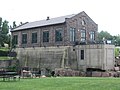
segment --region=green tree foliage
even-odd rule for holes
[[[2,18],[0,16],[0,32],[1,30],[2,22]]]
[[[2,34],[3,34],[7,35],[9,31],[8,21],[5,20],[2,25]]]
[[[109,33],[106,31],[102,31],[98,33],[98,41],[102,42],[104,37],[105,40],[111,40],[112,41],[112,45],[113,44],[116,46],[120,46],[120,35],[113,36]]]
[[[8,21],[4,20],[2,23],[2,18],[0,18],[0,46],[4,46],[4,43],[7,43],[8,45],[9,39],[9,35],[8,34],[9,30]]]
[[[2,28],[2,18],[0,16],[0,48],[2,44],[2,32],[1,34]]]
[[[2,32],[3,42],[8,44],[9,42],[9,34],[8,36],[9,30],[8,21],[5,20],[2,25]]]
[[[115,45],[118,46],[120,46],[120,35],[116,35],[118,36],[113,36],[113,40]]]
[[[101,41],[103,40],[103,38],[107,40],[112,40],[112,35],[109,35],[111,34],[106,31],[100,31],[102,32],[98,33],[98,40]]]
[[[118,57],[119,55],[119,48],[115,48],[115,57]]]

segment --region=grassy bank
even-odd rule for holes
[[[13,58],[6,56],[1,56],[1,52],[2,53],[1,51],[5,52],[8,52],[9,50],[9,49],[4,47],[0,47],[0,55],[0,60],[8,60]]]
[[[12,57],[10,57],[0,56],[0,60],[10,60],[14,58]]]
[[[9,51],[9,48],[1,47],[0,46],[0,50],[3,51]]]
[[[94,78],[78,77],[60,77],[56,78],[47,78],[31,79],[21,79],[20,81],[10,82],[0,82],[0,90],[120,90],[120,78]]]

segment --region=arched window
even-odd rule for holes
[[[86,24],[85,20],[82,20],[81,24],[84,26]]]

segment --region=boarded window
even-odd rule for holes
[[[81,50],[81,60],[84,60],[84,50]]]

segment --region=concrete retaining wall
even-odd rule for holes
[[[74,47],[72,46],[68,46],[50,47],[40,47],[22,48],[16,48],[15,50],[17,53],[17,57],[20,61],[20,65],[21,67],[25,67],[27,66],[31,68],[35,68],[46,69],[55,70],[57,68],[69,68],[73,70],[86,71],[87,68],[98,68],[104,70],[112,70],[114,67],[114,46],[112,45],[94,44],[92,45],[79,45]],[[84,50],[84,60],[81,60],[81,50]]]

